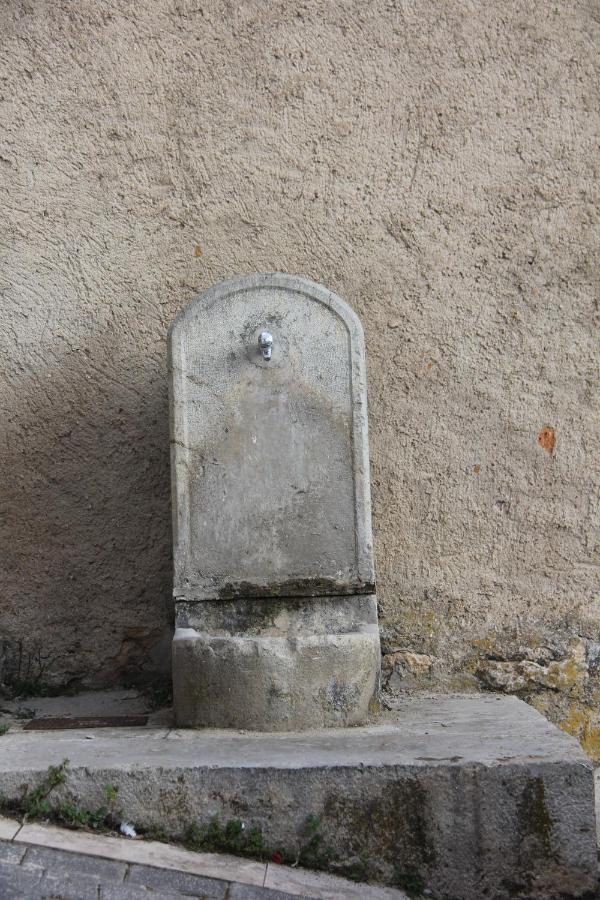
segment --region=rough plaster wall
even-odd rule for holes
[[[197,290],[242,272],[279,270],[311,276],[347,298],[363,319],[368,346],[374,517],[384,649],[425,655],[425,682],[454,687],[489,685],[490,664],[567,664],[574,651],[586,659],[568,694],[585,718],[592,704],[594,652],[600,636],[598,470],[597,319],[592,252],[598,248],[598,5],[590,0],[575,2],[353,2],[214,3],[197,0],[4,1],[0,7],[2,230],[2,313],[0,321],[1,596],[6,679],[37,677],[91,684],[151,675],[168,664],[170,549],[165,340],[168,323]],[[556,688],[532,696],[560,720]],[[391,666],[399,690],[412,684],[405,665]]]

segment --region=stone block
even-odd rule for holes
[[[194,602],[178,602],[176,606],[176,627],[191,628],[217,636],[283,636],[293,638],[310,634],[340,634],[360,631],[364,625],[378,625],[377,604],[375,594],[337,597],[283,598],[260,598]]]
[[[568,657],[558,660],[544,659],[538,648],[534,648],[530,653],[537,653],[539,659],[543,659],[543,663],[529,658],[514,660],[482,660],[478,666],[477,673],[483,682],[494,690],[512,692],[543,688],[558,692],[563,691],[580,690],[588,680],[589,674],[586,656],[586,644],[582,639],[571,641]]]
[[[373,595],[361,597],[220,601],[184,604],[178,611],[178,623],[173,644],[174,717],[178,726],[226,727],[274,731],[361,724],[366,722],[379,686],[380,652],[376,600]]]

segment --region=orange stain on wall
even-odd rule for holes
[[[555,448],[556,440],[555,429],[548,427],[543,427],[538,435],[538,444],[548,453],[552,454]]]

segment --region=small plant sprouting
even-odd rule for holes
[[[106,804],[95,810],[86,810],[74,804],[65,801],[52,810],[54,816],[61,822],[67,825],[74,826],[88,827],[95,830],[103,826],[114,826],[117,813],[115,807],[118,795],[118,788],[109,784],[104,787]]]
[[[38,787],[30,791],[27,784],[23,786],[20,802],[20,807],[26,818],[37,818],[51,814],[51,805],[47,798],[54,789],[65,782],[69,759],[64,759],[62,763],[57,766],[49,766],[45,778]]]
[[[316,869],[327,869],[333,855],[332,849],[323,846],[323,839],[319,831],[321,825],[321,821],[319,817],[311,814],[307,816],[304,825],[304,834],[306,841],[301,847],[298,856],[298,862],[305,867]]]
[[[304,827],[304,831],[305,835],[311,837],[315,835],[319,829],[321,824],[321,821],[319,817],[313,814],[309,814],[305,821]]]
[[[185,838],[186,846],[197,851],[226,852],[244,856],[257,856],[262,858],[270,852],[265,846],[260,828],[254,827],[247,829],[245,825],[241,820],[235,819],[227,821],[224,827],[220,824],[219,819],[215,815],[207,825],[192,824],[188,827]]]
[[[51,803],[49,796],[54,789],[66,782],[69,759],[64,759],[62,763],[56,766],[49,766],[45,777],[37,787],[31,790],[28,785],[23,785],[20,799],[14,802],[3,797],[0,807],[22,814],[25,819],[48,818],[70,827],[86,827],[94,829],[114,824],[115,806],[119,789],[111,785],[105,785],[106,804],[95,810],[87,810],[68,800]]]
[[[89,811],[69,802],[63,802],[52,810],[53,815],[60,823],[73,827],[89,827],[93,829],[97,829],[103,824],[106,817],[106,809],[102,807],[95,811]]]
[[[107,803],[109,809],[112,810],[116,802],[118,795],[118,787],[112,786],[114,785],[107,784],[104,789]]]

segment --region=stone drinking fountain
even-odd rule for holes
[[[324,287],[303,278],[270,274],[248,276],[220,284],[196,298],[178,317],[170,330],[171,441],[176,631],[173,643],[174,706],[177,725],[279,731],[361,724],[378,701],[380,655],[371,527],[364,332],[356,315],[344,301]]]

